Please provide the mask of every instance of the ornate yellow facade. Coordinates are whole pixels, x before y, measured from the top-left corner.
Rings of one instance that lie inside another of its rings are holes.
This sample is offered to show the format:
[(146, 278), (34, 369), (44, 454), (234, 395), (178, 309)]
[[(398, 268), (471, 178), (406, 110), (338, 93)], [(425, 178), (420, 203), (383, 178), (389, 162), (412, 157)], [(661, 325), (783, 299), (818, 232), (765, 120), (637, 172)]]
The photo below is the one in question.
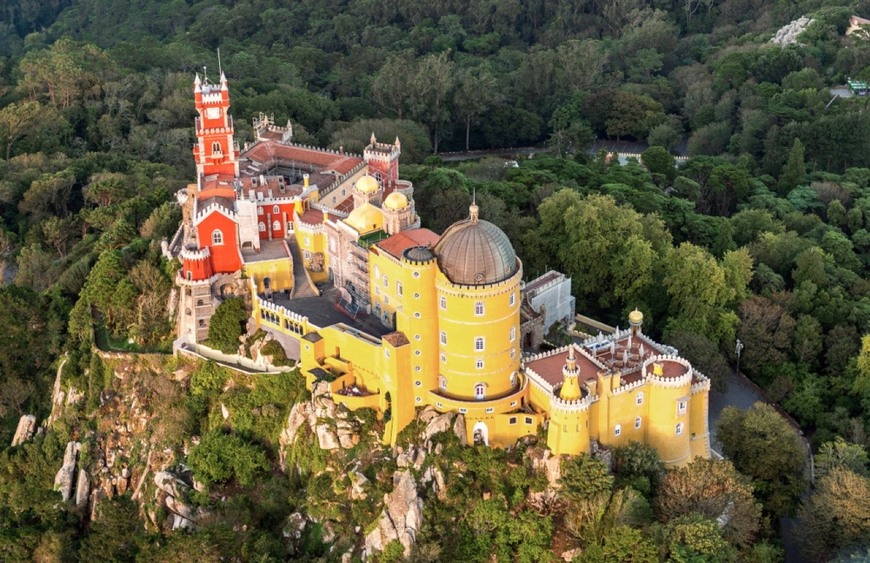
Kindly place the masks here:
[(383, 331), (370, 330), (350, 322), (316, 321), (292, 310), (292, 302), (278, 305), (263, 297), (255, 274), (251, 282), (254, 316), (261, 327), (290, 336), (299, 342), (299, 368), (310, 387), (324, 381), (335, 400), (351, 409), (372, 408), (387, 420), (383, 441), (393, 445), (399, 432), (414, 418), (417, 408), (429, 405), (441, 412), (462, 413), (469, 437), (489, 445), (507, 447), (523, 436), (542, 433), (554, 454), (575, 454), (591, 451), (594, 442), (605, 447), (637, 441), (653, 445), (667, 465), (676, 466), (710, 454), (707, 412), (709, 381), (670, 348), (657, 344), (642, 333), (643, 316), (636, 310), (630, 317), (630, 329), (588, 339), (551, 352), (524, 356), (520, 327), (524, 296), (521, 264), (503, 231), (480, 218), (474, 204), (467, 219), (452, 226), (441, 237), (425, 229), (409, 229), (388, 237), (383, 231), (381, 208), (367, 201), (344, 217), (331, 219), (352, 229), (297, 228), (295, 234), (301, 249), (321, 253), (332, 244), (329, 233), (356, 233), (351, 245), (359, 275), (364, 275), (367, 283), (346, 281), (366, 289), (368, 320), (378, 320)]

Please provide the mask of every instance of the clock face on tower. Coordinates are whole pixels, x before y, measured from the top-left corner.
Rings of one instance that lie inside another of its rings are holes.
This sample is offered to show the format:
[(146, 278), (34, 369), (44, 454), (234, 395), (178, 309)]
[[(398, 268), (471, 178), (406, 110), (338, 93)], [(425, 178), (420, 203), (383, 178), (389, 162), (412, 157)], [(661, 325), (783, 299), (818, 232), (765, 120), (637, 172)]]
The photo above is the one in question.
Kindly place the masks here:
[(206, 110), (206, 114), (207, 118), (212, 119), (218, 119), (220, 116), (220, 109), (216, 107), (211, 107)]

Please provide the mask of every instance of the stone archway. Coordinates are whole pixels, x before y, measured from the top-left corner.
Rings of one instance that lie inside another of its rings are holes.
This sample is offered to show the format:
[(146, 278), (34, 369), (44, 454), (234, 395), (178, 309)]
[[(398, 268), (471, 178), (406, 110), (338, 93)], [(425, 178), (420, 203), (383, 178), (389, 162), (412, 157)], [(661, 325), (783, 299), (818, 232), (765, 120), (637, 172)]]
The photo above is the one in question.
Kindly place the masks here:
[(488, 429), (487, 424), (481, 421), (476, 423), (473, 428), (472, 434), (473, 440), (475, 444), (481, 443), (489, 447), (488, 436)]

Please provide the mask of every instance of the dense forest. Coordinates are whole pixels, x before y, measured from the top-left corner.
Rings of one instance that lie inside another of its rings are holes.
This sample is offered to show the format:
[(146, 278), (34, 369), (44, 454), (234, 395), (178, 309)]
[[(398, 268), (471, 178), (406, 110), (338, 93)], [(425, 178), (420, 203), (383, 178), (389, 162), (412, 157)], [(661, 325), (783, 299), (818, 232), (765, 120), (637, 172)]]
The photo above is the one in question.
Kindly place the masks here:
[[(719, 438), (730, 463), (664, 473), (650, 451), (617, 452), (614, 476), (583, 457), (564, 466), (562, 496), (552, 507), (528, 501), (542, 486), (519, 449), (507, 453), (461, 447), (445, 438), (445, 453), (477, 478), (463, 485), (460, 471), (443, 468), (455, 495), (437, 505), (421, 531), (414, 560), (545, 560), (551, 545), (583, 547), (582, 561), (772, 561), (780, 559), (776, 520), (799, 514), (812, 561), (867, 556), (870, 491), (870, 117), (867, 97), (837, 98), (829, 90), (851, 78), (870, 80), (870, 33), (846, 33), (851, 15), (870, 16), (870, 2), (733, 0), (488, 0), (419, 2), (410, 0), (220, 1), (0, 0), (0, 444), (7, 447), (22, 413), (48, 418), (55, 375), (84, 394), (78, 406), (54, 416), (54, 428), (25, 445), (0, 451), (0, 560), (171, 560), (197, 549), (206, 559), (281, 560), (288, 556), (278, 538), (289, 513), (301, 508), (353, 530), (353, 518), (376, 508), (354, 504), (352, 515), (336, 510), (341, 490), (323, 470), (364, 458), (372, 482), (390, 464), (354, 450), (338, 462), (311, 448), (290, 453), (298, 468), (288, 476), (276, 469), (280, 421), (301, 391), (289, 384), (246, 379), (227, 392), (228, 375), (210, 366), (180, 366), (167, 357), (161, 371), (190, 371), (190, 383), (159, 385), (142, 376), (158, 417), (149, 440), (171, 450), (204, 482), (237, 499), (214, 510), (214, 494), (191, 499), (219, 515), (196, 534), (161, 534), (136, 524), (139, 511), (126, 495), (117, 496), (91, 519), (61, 509), (50, 484), (69, 440), (96, 430), (122, 380), (96, 351), (171, 352), (172, 326), (167, 307), (177, 266), (161, 256), (160, 242), (175, 233), (181, 215), (172, 194), (194, 179), (192, 74), (217, 75), (219, 65), (229, 78), (238, 140), (252, 141), (250, 119), (262, 111), (293, 123), (295, 141), (360, 152), (370, 134), (402, 138), (402, 176), (412, 181), (423, 224), (439, 232), (465, 215), (474, 191), (483, 216), (507, 232), (530, 278), (553, 267), (571, 276), (579, 312), (619, 325), (635, 306), (643, 310), (651, 333), (677, 348), (721, 387), (737, 361), (735, 342), (743, 342), (740, 368), (801, 426), (815, 453), (815, 480), (806, 491), (801, 447), (778, 412), (763, 406), (722, 418)], [(437, 155), (449, 151), (535, 146), (537, 152), (514, 168), (493, 157), (452, 165)], [(587, 149), (611, 141), (631, 141), (645, 148), (642, 161), (624, 165)], [(301, 538), (295, 557), (337, 559), (317, 529)], [(791, 45), (770, 43), (775, 31), (803, 15), (813, 20)], [(227, 434), (216, 416), (224, 405), (264, 415), (230, 420)], [(703, 471), (725, 491), (713, 501), (696, 488)], [(732, 526), (712, 525), (725, 506), (737, 506)], [(203, 437), (189, 455), (178, 443), (193, 435)]]

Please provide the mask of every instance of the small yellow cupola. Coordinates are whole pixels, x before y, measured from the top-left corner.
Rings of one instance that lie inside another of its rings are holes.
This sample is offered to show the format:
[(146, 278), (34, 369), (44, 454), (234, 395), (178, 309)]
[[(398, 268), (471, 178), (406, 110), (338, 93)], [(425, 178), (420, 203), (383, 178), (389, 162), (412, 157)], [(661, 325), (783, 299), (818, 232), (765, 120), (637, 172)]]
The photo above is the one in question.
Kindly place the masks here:
[(366, 203), (351, 212), (344, 222), (355, 230), (361, 235), (383, 228), (383, 215), (380, 209), (370, 203)]
[(364, 194), (370, 194), (378, 191), (380, 187), (376, 179), (367, 174), (362, 177), (356, 182), (355, 187), (356, 190)]
[(582, 399), (582, 392), (580, 388), (578, 378), (580, 370), (578, 368), (574, 354), (574, 347), (572, 344), (569, 348), (565, 366), (563, 366), (563, 382), (559, 395), (562, 400), (570, 401)]
[(398, 192), (393, 192), (387, 196), (383, 203), (383, 208), (390, 210), (396, 211), (404, 209), (408, 206), (409, 202), (407, 197)]
[(635, 335), (641, 332), (644, 318), (643, 313), (636, 308), (628, 315), (629, 323), (631, 330), (632, 334)]

